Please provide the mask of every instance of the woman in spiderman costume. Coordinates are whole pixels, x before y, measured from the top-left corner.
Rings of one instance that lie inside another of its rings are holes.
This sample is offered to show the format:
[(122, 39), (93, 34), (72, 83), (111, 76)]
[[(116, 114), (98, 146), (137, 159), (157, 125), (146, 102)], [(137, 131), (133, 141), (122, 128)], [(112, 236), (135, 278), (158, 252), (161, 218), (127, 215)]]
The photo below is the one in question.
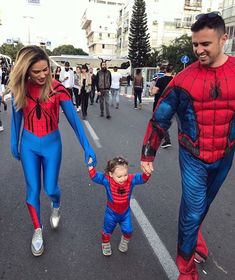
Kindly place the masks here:
[[(58, 179), (61, 160), (61, 152), (62, 150), (60, 134), (58, 129), (59, 115), (59, 110), (61, 105), (66, 117), (73, 129), (84, 150), (86, 164), (91, 161), (94, 166), (96, 163), (96, 157), (94, 152), (88, 141), (81, 123), (74, 109), (70, 95), (61, 84), (56, 80), (52, 80), (50, 69), (49, 59), (45, 52), (38, 46), (26, 46), (18, 52), (15, 65), (11, 74), (8, 89), (12, 94), (13, 98), (12, 105), (11, 136), (11, 150), (14, 157), (21, 161), (25, 177), (27, 187), (26, 202), (34, 227), (34, 232), (31, 245), (31, 249), (34, 256), (40, 256), (44, 251), (42, 232), (42, 224), (40, 214), (41, 168), (43, 172), (43, 180), (44, 190), (51, 200), (51, 213), (50, 222), (53, 229), (58, 228), (60, 217), (60, 189), (58, 183)], [(21, 129), (22, 118), (24, 121), (22, 131)]]
[(235, 58), (225, 55), (223, 49), (227, 38), (224, 21), (218, 12), (213, 12), (199, 15), (196, 22), (191, 26), (193, 49), (198, 61), (189, 66), (175, 77), (169, 84), (158, 103), (152, 118), (149, 122), (145, 136), (142, 150), (141, 165), (143, 171), (149, 173), (153, 171), (153, 161), (165, 131), (169, 130), (171, 119), (176, 112), (178, 116), (179, 128), (179, 158), (182, 182), (182, 197), (179, 215), (178, 236), (178, 253), (176, 261), (180, 274), (178, 280), (197, 280), (199, 276), (195, 263), (205, 261), (208, 256), (208, 249), (201, 233), (200, 228), (212, 202), (224, 181), (232, 165), (235, 143), (235, 86)]
[(128, 161), (121, 157), (116, 157), (111, 160), (109, 160), (106, 167), (105, 172), (96, 172), (96, 169), (93, 167), (89, 167), (89, 174), (91, 178), (94, 182), (99, 184), (104, 185), (107, 195), (107, 204), (105, 213), (103, 229), (102, 236), (102, 251), (104, 256), (110, 256), (112, 252), (110, 241), (111, 236), (117, 224), (119, 224), (121, 228), (122, 234), (121, 240), (118, 248), (122, 253), (127, 252), (128, 248), (128, 243), (131, 237), (132, 231), (133, 231), (132, 226), (131, 218), (130, 201), (132, 191), (135, 185), (142, 184), (146, 183), (151, 175), (143, 173), (128, 174)]

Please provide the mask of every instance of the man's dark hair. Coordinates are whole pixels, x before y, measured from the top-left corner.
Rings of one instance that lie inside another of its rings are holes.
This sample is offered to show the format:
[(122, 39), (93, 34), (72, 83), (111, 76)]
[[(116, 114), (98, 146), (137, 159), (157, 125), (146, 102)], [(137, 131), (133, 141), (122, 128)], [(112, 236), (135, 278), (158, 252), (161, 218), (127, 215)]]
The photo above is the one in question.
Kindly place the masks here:
[(226, 33), (225, 23), (223, 19), (218, 12), (210, 12), (212, 13), (201, 14), (197, 16), (198, 18), (195, 23), (192, 24), (191, 29), (192, 32), (197, 32), (207, 27), (207, 28), (212, 29), (219, 31), (223, 34)]
[(172, 72), (174, 68), (173, 65), (169, 64), (166, 66), (165, 72), (167, 73), (171, 73)]

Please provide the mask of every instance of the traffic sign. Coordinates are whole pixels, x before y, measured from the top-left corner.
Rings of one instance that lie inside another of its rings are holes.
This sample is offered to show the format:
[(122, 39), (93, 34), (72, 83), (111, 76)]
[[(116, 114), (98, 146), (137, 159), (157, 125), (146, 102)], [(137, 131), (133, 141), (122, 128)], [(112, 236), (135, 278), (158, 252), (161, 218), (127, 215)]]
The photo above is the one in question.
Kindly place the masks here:
[(186, 55), (185, 55), (181, 57), (181, 61), (183, 64), (187, 64), (189, 61), (189, 57)]

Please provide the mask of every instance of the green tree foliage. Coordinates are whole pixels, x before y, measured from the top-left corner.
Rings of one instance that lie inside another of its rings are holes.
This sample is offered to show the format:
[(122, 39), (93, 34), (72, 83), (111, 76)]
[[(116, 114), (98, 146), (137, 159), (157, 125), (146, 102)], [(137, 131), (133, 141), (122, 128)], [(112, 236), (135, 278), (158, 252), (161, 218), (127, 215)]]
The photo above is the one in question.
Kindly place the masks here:
[(163, 45), (162, 45), (159, 57), (159, 61), (166, 62), (167, 62), (173, 65), (176, 72), (178, 72), (182, 70), (184, 66), (181, 61), (181, 57), (186, 54), (189, 58), (189, 63), (187, 64), (190, 64), (195, 61), (196, 61), (196, 58), (193, 52), (192, 45), (191, 37), (186, 34), (185, 34), (180, 37), (175, 39), (169, 46)]
[(147, 18), (145, 1), (143, 0), (135, 0), (133, 7), (133, 10), (131, 19), (130, 23), (129, 42), (129, 51), (128, 56), (132, 63), (133, 68), (137, 67), (141, 67), (148, 66), (148, 63), (150, 55), (151, 48), (150, 47), (149, 37), (150, 37), (149, 33), (147, 33), (148, 28), (147, 23)]
[(1, 47), (0, 45), (0, 53), (6, 55), (10, 56), (13, 61), (15, 60), (17, 52), (24, 46), (22, 43), (14, 44), (8, 44), (4, 43)]
[(72, 45), (62, 45), (58, 47), (54, 49), (53, 48), (52, 55), (60, 55), (64, 54), (69, 55), (89, 55), (80, 48), (74, 48), (74, 46)]
[(156, 67), (161, 64), (160, 50), (154, 49), (153, 49), (150, 55), (150, 56), (148, 64), (149, 67)]

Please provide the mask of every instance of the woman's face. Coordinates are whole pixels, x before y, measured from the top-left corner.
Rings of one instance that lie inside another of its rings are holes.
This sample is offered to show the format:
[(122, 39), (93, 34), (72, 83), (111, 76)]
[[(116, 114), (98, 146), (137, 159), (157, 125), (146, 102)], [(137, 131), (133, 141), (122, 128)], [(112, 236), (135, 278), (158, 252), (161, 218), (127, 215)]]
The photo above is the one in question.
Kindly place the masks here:
[(46, 60), (41, 60), (33, 64), (29, 70), (29, 76), (31, 80), (32, 81), (37, 84), (40, 85), (44, 85), (46, 82), (47, 78), (50, 73), (50, 69), (48, 64)]

